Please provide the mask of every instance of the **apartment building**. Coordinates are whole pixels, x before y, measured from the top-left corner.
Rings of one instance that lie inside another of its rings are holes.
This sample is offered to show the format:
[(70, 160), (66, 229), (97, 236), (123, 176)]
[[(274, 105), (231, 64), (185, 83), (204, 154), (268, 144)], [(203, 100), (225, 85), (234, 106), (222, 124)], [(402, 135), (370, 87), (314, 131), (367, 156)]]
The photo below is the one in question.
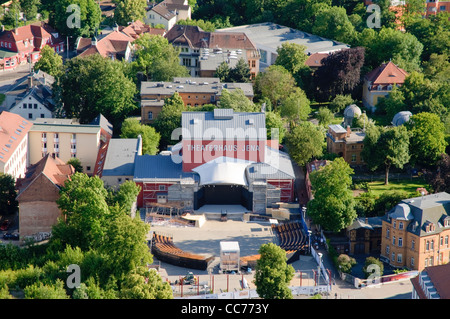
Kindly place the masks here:
[(382, 219), (381, 254), (381, 258), (386, 262), (395, 267), (404, 268), (421, 271), (427, 267), (445, 264), (450, 261), (450, 244), (449, 240), (450, 234), (450, 194), (443, 192), (434, 194), (402, 200), (399, 204), (387, 213)]
[(4, 111), (0, 115), (0, 172), (2, 173), (11, 175), (16, 179), (25, 175), (27, 164), (27, 157), (28, 133), (32, 126), (32, 123), (19, 115)]
[(251, 78), (255, 78), (259, 71), (259, 63), (260, 55), (258, 49), (249, 37), (243, 32), (207, 32), (196, 26), (176, 25), (164, 35), (172, 45), (180, 48), (180, 64), (188, 68), (192, 77), (210, 77), (214, 76), (215, 71), (220, 64), (224, 62), (228, 63), (231, 68), (234, 67), (239, 59), (242, 57), (249, 66), (250, 70)]
[(252, 100), (254, 96), (253, 87), (252, 83), (222, 83), (219, 78), (185, 78), (179, 77), (170, 82), (141, 82), (140, 96), (141, 98), (141, 121), (146, 124), (151, 123), (156, 119), (164, 104), (164, 99), (171, 97), (177, 91), (186, 106), (199, 106), (207, 104), (215, 104), (219, 101), (224, 89), (231, 91), (239, 89), (242, 90), (245, 96)]
[(99, 174), (99, 165), (104, 165), (104, 157), (106, 156), (107, 146), (112, 135), (112, 126), (101, 114), (99, 117), (90, 124), (81, 124), (75, 120), (69, 119), (37, 119), (29, 131), (28, 135), (29, 143), (29, 164), (32, 165), (36, 163), (48, 154), (60, 159), (65, 163), (72, 158), (79, 158), (83, 167), (83, 172), (89, 175)]

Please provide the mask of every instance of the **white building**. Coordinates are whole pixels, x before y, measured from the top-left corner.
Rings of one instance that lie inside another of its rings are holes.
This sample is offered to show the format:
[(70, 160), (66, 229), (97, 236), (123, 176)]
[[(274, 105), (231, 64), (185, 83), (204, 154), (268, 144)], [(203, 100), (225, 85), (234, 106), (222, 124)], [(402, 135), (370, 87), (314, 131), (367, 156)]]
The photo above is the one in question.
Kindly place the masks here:
[(6, 111), (3, 111), (0, 115), (0, 172), (6, 174), (11, 175), (16, 179), (20, 177), (24, 177), (25, 175), (27, 164), (27, 160), (28, 132), (34, 124), (20, 116)]

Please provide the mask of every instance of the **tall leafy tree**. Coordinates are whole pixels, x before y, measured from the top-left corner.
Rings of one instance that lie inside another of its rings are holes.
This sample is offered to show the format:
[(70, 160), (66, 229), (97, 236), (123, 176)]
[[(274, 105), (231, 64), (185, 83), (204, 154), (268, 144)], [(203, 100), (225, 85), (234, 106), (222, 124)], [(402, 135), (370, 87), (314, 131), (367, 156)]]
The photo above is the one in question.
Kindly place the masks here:
[(139, 123), (139, 120), (131, 118), (128, 118), (123, 122), (121, 130), (121, 138), (136, 138), (141, 134), (142, 142), (142, 150), (143, 154), (156, 155), (161, 137), (159, 133), (151, 126)]
[(65, 63), (65, 72), (62, 76), (58, 85), (61, 92), (61, 102), (67, 117), (72, 117), (79, 118), (82, 123), (89, 123), (101, 113), (113, 124), (115, 130), (119, 129), (121, 124), (127, 115), (133, 110), (137, 108), (134, 98), (137, 93), (136, 86), (133, 81), (124, 74), (123, 62), (111, 60), (97, 54), (86, 57), (71, 59)]
[(299, 88), (295, 88), (292, 93), (289, 94), (284, 100), (279, 108), (280, 110), (280, 115), (290, 121), (294, 121), (295, 122), (307, 120), (308, 117), (312, 110), (310, 106), (310, 102), (306, 95), (304, 91)]
[(41, 50), (41, 57), (34, 65), (34, 70), (41, 70), (53, 76), (54, 77), (58, 78), (62, 75), (63, 71), (63, 66), (62, 57), (54, 51), (55, 50), (48, 45), (45, 45)]
[(439, 192), (445, 192), (450, 193), (450, 156), (447, 154), (441, 154), (437, 163), (434, 169), (429, 171), (426, 177), (428, 182), (436, 193)]
[(445, 129), (444, 124), (437, 114), (424, 112), (413, 115), (405, 125), (410, 133), (410, 145), (411, 163), (416, 163), (421, 165), (430, 166), (435, 165), (440, 155), (444, 153), (447, 145), (445, 138)]
[(364, 63), (364, 48), (360, 47), (353, 48), (339, 51), (328, 56), (322, 60), (322, 66), (319, 67), (314, 74), (314, 79), (319, 91), (318, 98), (322, 100), (327, 100), (331, 97), (332, 98), (339, 94), (350, 94), (361, 81), (361, 69)]
[(367, 130), (366, 131), (366, 136), (364, 139), (364, 149), (360, 154), (371, 170), (375, 170), (383, 166), (385, 170), (385, 184), (389, 184), (389, 171), (392, 166), (399, 168), (403, 168), (404, 165), (408, 163), (410, 159), (409, 146), (409, 133), (404, 125), (396, 127), (386, 127), (374, 126)]
[(305, 164), (315, 157), (320, 157), (323, 153), (324, 140), (325, 136), (321, 128), (308, 121), (302, 122), (292, 128), (286, 136), (286, 142), (290, 155), (295, 162), (301, 166)]
[(186, 108), (182, 99), (176, 91), (173, 96), (166, 99), (161, 111), (158, 115), (153, 124), (153, 126), (160, 135), (161, 135), (160, 148), (161, 149), (172, 143), (176, 143), (178, 141), (172, 139), (172, 134), (176, 128), (177, 129), (181, 127), (181, 120), (182, 112), (186, 110)]
[(262, 72), (258, 73), (255, 80), (255, 90), (261, 99), (266, 97), (270, 101), (275, 111), (285, 98), (286, 99), (294, 90), (295, 88), (295, 80), (291, 74), (283, 67), (279, 65), (271, 65)]
[(290, 265), (287, 264), (286, 252), (278, 246), (272, 243), (268, 243), (261, 246), (259, 250), (260, 258), (257, 262), (254, 279), (254, 282), (256, 286), (256, 290), (259, 296), (264, 299), (292, 299), (292, 293), (288, 286), (294, 275), (294, 268)]
[(227, 89), (223, 89), (219, 104), (220, 108), (230, 108), (237, 112), (254, 112), (258, 110), (258, 108), (249, 98), (245, 96), (244, 92), (240, 88), (230, 91)]
[(314, 197), (307, 205), (309, 214), (315, 223), (319, 224), (327, 230), (338, 232), (351, 224), (356, 217), (355, 204), (355, 200), (352, 192), (350, 188), (352, 181), (351, 176), (354, 172), (343, 158), (339, 157), (327, 165), (312, 173), (310, 176)]
[(316, 17), (312, 30), (313, 33), (330, 39), (340, 41), (346, 43), (352, 43), (356, 35), (354, 27), (348, 18), (345, 8), (334, 6), (332, 6), (319, 12)]
[(250, 82), (250, 78), (251, 74), (250, 72), (250, 68), (247, 62), (241, 57), (233, 68), (230, 69), (228, 76), (227, 82), (232, 82), (245, 83)]
[(170, 44), (166, 38), (156, 35), (142, 34), (134, 43), (136, 47), (135, 55), (135, 59), (132, 63), (133, 68), (138, 72), (142, 72), (146, 76), (148, 80), (157, 81), (172, 81), (174, 77), (179, 77), (188, 76), (188, 69), (180, 64), (179, 55), (180, 52)]
[(275, 65), (281, 65), (293, 75), (295, 75), (304, 65), (308, 57), (305, 52), (306, 48), (305, 46), (293, 43), (284, 42), (281, 46), (277, 48), (277, 53), (278, 55), (275, 61)]
[(79, 36), (90, 37), (94, 35), (100, 26), (101, 16), (101, 12), (100, 7), (95, 0), (56, 0), (51, 2), (47, 1), (45, 5), (49, 13), (49, 23), (64, 36), (71, 36), (75, 38)]
[(142, 21), (145, 17), (147, 4), (146, 0), (115, 0), (116, 7), (114, 11), (114, 20), (120, 25), (126, 25), (130, 22), (138, 20)]

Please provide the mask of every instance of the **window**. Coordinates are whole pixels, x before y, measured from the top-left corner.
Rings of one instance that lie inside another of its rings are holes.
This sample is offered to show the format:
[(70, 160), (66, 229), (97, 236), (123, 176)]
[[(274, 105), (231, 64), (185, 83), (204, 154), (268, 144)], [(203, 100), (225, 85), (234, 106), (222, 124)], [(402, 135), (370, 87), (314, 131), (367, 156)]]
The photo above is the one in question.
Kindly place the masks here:
[(426, 243), (425, 247), (426, 245), (426, 250), (429, 250), (430, 248), (430, 243), (427, 239)]
[(38, 108), (38, 104), (34, 104), (34, 109), (37, 109)]
[(32, 113), (28, 113), (28, 119), (33, 119), (33, 114)]
[(59, 149), (59, 143), (54, 143), (54, 149), (57, 150)]
[(159, 191), (165, 191), (166, 189), (165, 185), (159, 185)]
[(45, 114), (41, 113), (40, 116), (40, 118), (44, 118), (45, 116)]
[(390, 250), (390, 248), (388, 244), (386, 247), (386, 255), (388, 255)]
[(86, 166), (87, 171), (91, 171), (91, 166)]
[(414, 266), (414, 257), (411, 257), (410, 265), (413, 266)]
[(403, 241), (401, 237), (399, 237), (398, 240), (398, 247), (402, 247), (403, 245)]
[(391, 229), (387, 228), (386, 233), (386, 238), (390, 238), (390, 230)]
[(396, 242), (396, 238), (397, 237), (393, 236), (392, 243), (393, 246), (395, 246)]
[(153, 113), (154, 112), (150, 111), (148, 113), (148, 120), (153, 120)]
[(189, 67), (191, 66), (191, 59), (189, 58), (183, 58), (182, 61), (183, 65)]
[(396, 226), (396, 220), (394, 220), (393, 223), (393, 227), (395, 230)]
[(23, 105), (23, 109), (27, 109), (27, 103), (24, 103)]
[(352, 154), (351, 159), (352, 162), (356, 162), (356, 154)]
[(448, 234), (445, 238), (445, 245), (447, 245), (448, 247), (449, 241), (449, 237)]
[(434, 250), (434, 240), (432, 240), (431, 243), (431, 250)]
[(395, 254), (396, 253), (392, 252), (391, 259), (393, 261), (395, 261)]
[(42, 133), (42, 138), (46, 138), (47, 137), (46, 133)]
[(54, 133), (54, 139), (58, 139), (59, 138), (59, 134), (58, 133)]
[(403, 226), (404, 226), (403, 222), (399, 222), (399, 230), (403, 230)]
[(397, 257), (397, 263), (402, 263), (402, 254), (398, 254)]
[(412, 250), (416, 249), (415, 248), (415, 242), (416, 241), (412, 240), (411, 247)]

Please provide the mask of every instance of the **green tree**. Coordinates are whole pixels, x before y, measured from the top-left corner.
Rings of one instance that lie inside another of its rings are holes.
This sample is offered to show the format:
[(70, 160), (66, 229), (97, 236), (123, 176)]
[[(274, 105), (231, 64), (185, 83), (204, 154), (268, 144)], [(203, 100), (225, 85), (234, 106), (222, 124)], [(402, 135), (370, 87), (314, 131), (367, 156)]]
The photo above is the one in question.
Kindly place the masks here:
[(334, 118), (334, 113), (327, 108), (325, 107), (320, 107), (317, 113), (317, 116), (316, 116), (319, 122), (319, 124), (325, 127), (326, 127), (331, 123)]
[(281, 103), (280, 107), (279, 105), (280, 114), (282, 117), (295, 122), (307, 120), (312, 110), (310, 106), (310, 102), (306, 95), (304, 91), (296, 87)]
[(286, 99), (295, 89), (295, 81), (292, 75), (283, 67), (279, 65), (271, 65), (262, 72), (258, 73), (256, 77), (254, 86), (256, 92), (259, 96), (259, 98), (268, 98), (275, 111), (285, 98)]
[(290, 265), (287, 264), (286, 252), (278, 246), (272, 243), (268, 243), (261, 246), (259, 250), (260, 258), (257, 262), (254, 280), (256, 286), (256, 290), (260, 298), (265, 299), (292, 299), (292, 293), (289, 287), (290, 282), (294, 275), (294, 268)]
[(337, 94), (330, 103), (328, 108), (334, 112), (341, 112), (348, 106), (354, 103), (355, 102), (353, 98), (352, 98), (350, 94), (343, 95), (341, 94)]
[(371, 256), (366, 258), (364, 268), (363, 266), (363, 271), (367, 279), (371, 276), (379, 277), (383, 275), (384, 270), (384, 266), (382, 261), (381, 261), (377, 258)]
[(277, 53), (278, 55), (274, 64), (282, 66), (287, 70), (294, 76), (304, 65), (308, 57), (305, 53), (306, 47), (295, 43), (284, 42), (281, 46), (277, 48)]
[[(93, 36), (100, 26), (101, 18), (101, 12), (100, 7), (95, 0), (57, 0), (46, 3), (46, 7), (49, 12), (49, 24), (64, 36), (71, 36), (75, 38), (80, 36), (85, 37), (89, 37)], [(79, 26), (77, 24), (79, 20)]]
[(231, 91), (227, 89), (222, 89), (222, 94), (220, 98), (219, 105), (220, 108), (230, 108), (237, 112), (256, 112), (258, 108), (244, 93), (242, 89), (238, 88)]
[(140, 192), (140, 186), (133, 181), (129, 180), (121, 184), (118, 190), (114, 191), (111, 195), (107, 200), (110, 206), (112, 206), (116, 204), (120, 206), (129, 216), (133, 205), (136, 201), (137, 197)]
[(290, 129), (290, 131), (286, 136), (286, 143), (288, 147), (289, 153), (292, 158), (298, 165), (302, 166), (309, 162), (313, 158), (322, 156), (325, 136), (321, 128), (310, 122), (302, 122)]
[(66, 116), (80, 119), (80, 123), (89, 123), (101, 113), (112, 123), (115, 130), (119, 129), (122, 122), (130, 112), (137, 108), (134, 98), (137, 93), (136, 86), (133, 81), (124, 74), (124, 66), (122, 62), (104, 58), (98, 54), (86, 57), (70, 59), (65, 64), (65, 72), (61, 77), (60, 82), (58, 86), (61, 91), (61, 100)]
[(142, 267), (140, 267), (129, 273), (123, 282), (123, 285), (120, 294), (121, 298), (130, 299), (172, 299), (173, 295), (172, 290), (168, 282), (163, 282), (161, 278), (154, 269), (149, 269)]
[(216, 69), (214, 76), (219, 78), (221, 82), (228, 82), (230, 70), (231, 70), (229, 64), (225, 61), (221, 63)]
[(161, 111), (158, 115), (153, 124), (153, 126), (156, 130), (161, 136), (160, 149), (164, 149), (169, 144), (177, 142), (177, 140), (172, 140), (172, 134), (174, 130), (181, 127), (181, 118), (182, 112), (186, 110), (183, 100), (177, 92), (175, 92), (172, 97), (166, 99)]
[(116, 22), (120, 25), (126, 25), (130, 22), (138, 20), (142, 21), (145, 17), (147, 4), (146, 0), (115, 0), (116, 6), (114, 13), (114, 18)]
[(241, 57), (233, 68), (230, 69), (228, 76), (227, 82), (231, 82), (244, 83), (250, 82), (250, 77), (251, 75), (249, 66), (245, 59)]
[(143, 72), (147, 79), (153, 81), (172, 81), (174, 77), (181, 77), (188, 76), (188, 69), (180, 64), (179, 55), (179, 50), (173, 47), (166, 38), (156, 35), (142, 34), (134, 43), (136, 47), (135, 55), (135, 59), (132, 63), (133, 68), (138, 72)]
[(319, 12), (317, 15), (312, 28), (313, 33), (324, 37), (346, 43), (352, 43), (356, 35), (354, 27), (348, 18), (347, 14), (345, 9), (341, 7), (332, 6)]
[(350, 273), (353, 266), (357, 264), (355, 259), (345, 254), (340, 254), (337, 259), (337, 263), (340, 271), (344, 272), (345, 273)]
[(148, 125), (142, 124), (139, 123), (139, 120), (131, 118), (128, 118), (123, 122), (121, 130), (121, 138), (136, 138), (140, 135), (142, 139), (142, 150), (143, 154), (156, 155), (158, 151), (158, 148), (161, 136), (158, 132), (156, 132), (155, 128)]
[(48, 45), (45, 45), (41, 50), (41, 57), (34, 65), (34, 70), (41, 70), (57, 78), (61, 76), (63, 72), (63, 66), (62, 57), (54, 51), (55, 50)]
[(76, 172), (82, 173), (83, 171), (83, 167), (80, 160), (79, 159), (74, 157), (68, 160), (67, 163), (68, 164), (72, 165)]
[(374, 170), (380, 167), (384, 166), (385, 172), (385, 184), (389, 184), (389, 171), (392, 166), (399, 168), (403, 168), (404, 165), (408, 163), (410, 159), (409, 148), (409, 133), (404, 125), (396, 127), (385, 127), (375, 126), (367, 130), (366, 131), (366, 136), (364, 139), (364, 148), (361, 154), (362, 157), (367, 164), (369, 169)]
[(11, 214), (16, 212), (18, 208), (18, 203), (16, 199), (17, 193), (15, 187), (15, 180), (13, 176), (6, 174), (0, 173), (0, 210), (2, 214)]
[(24, 293), (25, 299), (69, 299), (69, 297), (66, 293), (63, 281), (59, 280), (53, 284), (45, 284), (41, 282), (28, 286), (24, 288)]
[(278, 133), (275, 132), (273, 133), (278, 134), (278, 140), (280, 144), (283, 143), (284, 138), (286, 133), (285, 123), (283, 119), (278, 113), (270, 111), (266, 111), (265, 116), (266, 114), (266, 123), (267, 135), (267, 139), (270, 140), (276, 137), (272, 135), (272, 129), (278, 130)]
[(409, 140), (410, 147), (411, 163), (414, 164), (416, 163), (421, 165), (430, 166), (434, 166), (439, 158), (440, 155), (444, 153), (447, 145), (445, 138), (445, 128), (440, 118), (437, 114), (424, 112), (416, 114), (411, 117), (409, 122), (405, 124), (406, 127), (410, 133), (410, 142)]
[(357, 216), (355, 209), (355, 200), (352, 192), (350, 188), (352, 181), (351, 176), (354, 172), (343, 158), (335, 158), (331, 163), (312, 173), (310, 176), (314, 197), (307, 205), (309, 214), (315, 223), (320, 225), (329, 231), (338, 232), (351, 224)]
[(40, 7), (41, 1), (39, 0), (20, 0), (20, 4), (21, 8), (23, 11), (27, 20), (30, 21), (34, 20), (37, 18), (38, 8)]

